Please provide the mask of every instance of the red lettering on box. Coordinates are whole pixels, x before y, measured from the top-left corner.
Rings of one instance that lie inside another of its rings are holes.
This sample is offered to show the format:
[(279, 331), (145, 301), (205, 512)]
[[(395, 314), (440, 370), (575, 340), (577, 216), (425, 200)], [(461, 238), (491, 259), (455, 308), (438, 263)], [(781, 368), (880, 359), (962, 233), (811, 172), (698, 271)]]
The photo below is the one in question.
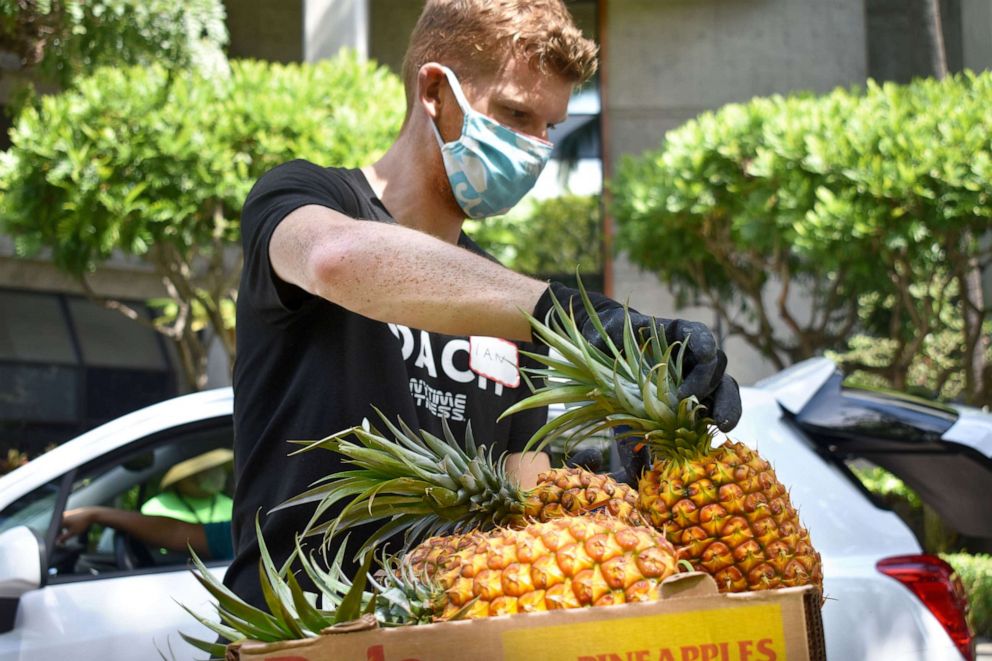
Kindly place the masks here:
[(684, 646), (680, 648), (681, 656), (681, 661), (697, 661), (699, 658), (699, 648), (695, 646)]
[(764, 654), (766, 658), (766, 661), (776, 661), (777, 655), (771, 647), (773, 643), (772, 639), (765, 638), (758, 641), (757, 645), (758, 651)]
[(658, 661), (675, 661), (675, 658), (670, 648), (665, 648), (660, 650), (659, 654)]
[(375, 645), (367, 648), (367, 657), (366, 661), (385, 661), (384, 649), (382, 645)]
[(752, 652), (751, 648), (753, 644), (753, 641), (747, 640), (743, 640), (738, 642), (738, 647), (739, 651), (740, 661), (747, 661), (751, 658)]
[(716, 644), (705, 644), (700, 647), (701, 657), (701, 661), (712, 661), (718, 657), (719, 649)]

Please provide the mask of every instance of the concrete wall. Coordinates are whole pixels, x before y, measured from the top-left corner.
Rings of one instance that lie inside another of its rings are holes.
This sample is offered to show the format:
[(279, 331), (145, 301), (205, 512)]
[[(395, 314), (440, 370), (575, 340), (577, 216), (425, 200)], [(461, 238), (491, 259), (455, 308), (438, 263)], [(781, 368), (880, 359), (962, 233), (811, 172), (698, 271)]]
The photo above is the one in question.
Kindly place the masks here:
[(962, 63), (964, 67), (975, 70), (992, 69), (992, 2), (988, 0), (960, 0), (961, 7), (962, 45)]
[(310, 62), (333, 57), (343, 48), (355, 49), (363, 58), (368, 56), (369, 27), (368, 22), (368, 0), (304, 0), (304, 47), (303, 60)]
[[(42, 254), (32, 260), (16, 257), (12, 239), (0, 235), (0, 288), (20, 289), (33, 291), (84, 294), (83, 288), (74, 278), (57, 269), (53, 263)], [(137, 259), (117, 254), (87, 278), (89, 286), (100, 296), (133, 300), (160, 297), (167, 295), (161, 280), (151, 267)]]
[(398, 75), (401, 73), (402, 62), (409, 40), (411, 32), (424, 5), (423, 0), (370, 0), (369, 15), (370, 21), (369, 44), (369, 56), (373, 59), (389, 68)]
[[(864, 0), (609, 0), (604, 26), (606, 85), (604, 102), (610, 142), (608, 158), (614, 163), (624, 154), (634, 154), (660, 146), (664, 134), (702, 112), (757, 96), (801, 90), (824, 91), (865, 81), (868, 73)], [(667, 316), (676, 314), (715, 324), (714, 314), (706, 308), (679, 309), (671, 293), (653, 275), (644, 273), (621, 256), (614, 265), (614, 294), (646, 312)], [(759, 354), (734, 338), (724, 343), (731, 362), (730, 370), (745, 384), (776, 371)]]
[(688, 1), (616, 0), (608, 2), (605, 32), (608, 84), (606, 103), (611, 134), (611, 158), (658, 145), (663, 133), (701, 112), (733, 101), (745, 101), (755, 96), (803, 89), (822, 91), (864, 80), (867, 74), (866, 41), (863, 0), (696, 0)]

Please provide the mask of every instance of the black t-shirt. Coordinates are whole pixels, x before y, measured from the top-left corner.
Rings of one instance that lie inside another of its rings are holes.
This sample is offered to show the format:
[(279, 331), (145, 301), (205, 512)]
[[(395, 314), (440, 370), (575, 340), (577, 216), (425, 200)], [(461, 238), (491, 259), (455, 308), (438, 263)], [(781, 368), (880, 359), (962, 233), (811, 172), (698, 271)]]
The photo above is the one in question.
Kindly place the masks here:
[[(292, 457), (286, 455), (297, 448), (286, 441), (318, 439), (369, 420), (382, 430), (372, 406), (376, 406), (393, 420), (400, 415), (410, 426), (441, 434), (443, 417), (460, 439), (469, 420), (478, 443), (495, 447), (495, 454), (518, 451), (546, 418), (546, 409), (524, 412), (497, 424), (498, 414), (529, 393), (524, 383), (512, 389), (471, 372), (468, 363), (469, 340), (371, 320), (280, 280), (270, 266), (268, 249), (273, 230), (292, 211), (306, 205), (320, 205), (364, 221), (395, 222), (359, 170), (325, 168), (298, 159), (275, 168), (259, 179), (247, 198), (242, 213), (244, 264), (237, 305), (237, 358), (234, 371), (235, 492), (233, 522), (235, 557), (224, 582), (243, 598), (258, 607), (264, 604), (258, 581), (259, 553), (254, 529), (257, 512), (267, 546), (279, 567), (292, 550), (294, 537), (309, 521), (313, 506), (298, 506), (268, 514), (269, 509), (306, 490), (313, 482), (343, 467), (338, 455), (322, 449)], [(485, 255), (464, 233), (458, 241), (463, 248)], [(351, 534), (351, 546), (363, 538), (361, 531)], [(533, 345), (518, 344), (522, 349), (535, 350)]]

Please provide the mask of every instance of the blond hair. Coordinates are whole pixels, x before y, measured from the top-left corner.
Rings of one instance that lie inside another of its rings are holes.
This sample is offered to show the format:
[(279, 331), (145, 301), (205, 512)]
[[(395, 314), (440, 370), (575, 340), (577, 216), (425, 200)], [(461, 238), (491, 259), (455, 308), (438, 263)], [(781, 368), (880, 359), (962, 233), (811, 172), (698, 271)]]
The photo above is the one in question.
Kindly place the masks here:
[(406, 93), (408, 117), (415, 101), (419, 69), (427, 62), (438, 62), (452, 68), (461, 78), (479, 80), (496, 73), (510, 54), (521, 55), (543, 72), (554, 73), (575, 84), (583, 84), (595, 73), (597, 46), (584, 37), (561, 0), (428, 0), (413, 31), (403, 64), (403, 77)]

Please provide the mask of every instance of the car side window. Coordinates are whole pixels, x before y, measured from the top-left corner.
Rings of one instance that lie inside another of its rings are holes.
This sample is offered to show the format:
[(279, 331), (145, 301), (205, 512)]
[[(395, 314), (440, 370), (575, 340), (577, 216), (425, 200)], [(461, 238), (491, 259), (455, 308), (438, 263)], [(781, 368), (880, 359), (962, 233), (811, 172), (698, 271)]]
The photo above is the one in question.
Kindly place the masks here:
[(49, 531), (60, 491), (60, 480), (55, 480), (23, 496), (12, 503), (0, 513), (0, 532), (19, 526), (27, 526), (37, 533), (43, 540)]
[[(58, 512), (63, 524), (81, 511), (102, 508), (130, 514), (132, 519), (152, 520), (158, 526), (176, 521), (194, 525), (230, 522), (233, 487), (230, 467), (233, 435), (228, 421), (170, 434), (166, 437), (133, 444), (134, 448), (83, 467), (77, 472), (66, 501), (65, 514)], [(137, 571), (172, 570), (186, 566), (189, 560), (184, 538), (170, 548), (143, 539), (140, 533), (124, 524), (96, 521), (81, 533), (64, 541), (50, 556), (49, 577), (55, 582), (107, 576)]]

